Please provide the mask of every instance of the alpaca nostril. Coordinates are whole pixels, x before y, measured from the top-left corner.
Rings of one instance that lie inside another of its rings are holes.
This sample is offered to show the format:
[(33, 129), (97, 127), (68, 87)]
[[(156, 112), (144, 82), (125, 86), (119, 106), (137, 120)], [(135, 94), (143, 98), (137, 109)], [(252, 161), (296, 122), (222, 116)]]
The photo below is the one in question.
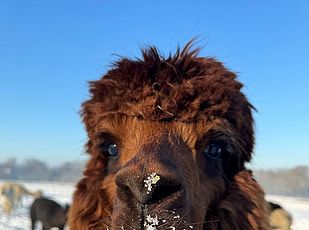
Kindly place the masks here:
[(182, 189), (182, 185), (180, 184), (176, 178), (169, 178), (172, 180), (167, 180), (164, 176), (161, 180), (161, 178), (158, 174), (154, 172), (149, 175), (144, 181), (145, 185), (146, 188), (147, 186), (147, 192), (150, 196), (147, 201), (149, 203), (153, 203), (162, 201), (164, 198), (168, 197)]
[(166, 197), (167, 198), (171, 197), (178, 192), (180, 192), (184, 189), (183, 188), (181, 184), (174, 185), (168, 184), (162, 184), (157, 186), (156, 186), (151, 195), (148, 201), (148, 203), (155, 203), (163, 201)]

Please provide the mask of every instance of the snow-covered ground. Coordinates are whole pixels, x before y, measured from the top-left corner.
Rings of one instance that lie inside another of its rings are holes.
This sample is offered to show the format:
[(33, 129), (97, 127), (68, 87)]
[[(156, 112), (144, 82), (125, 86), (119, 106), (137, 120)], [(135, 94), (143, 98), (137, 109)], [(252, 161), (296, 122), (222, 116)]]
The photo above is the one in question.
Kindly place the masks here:
[[(294, 220), (293, 225), (293, 230), (309, 230), (309, 199), (272, 195), (267, 195), (267, 199), (274, 202), (278, 203), (288, 210), (292, 215)], [(74, 188), (74, 184), (64, 183), (40, 182), (25, 182), (21, 184), (23, 184), (30, 190), (34, 191), (36, 190), (40, 190), (44, 191), (44, 195), (51, 198), (56, 201), (63, 205), (71, 202), (71, 199)], [(0, 230), (26, 230), (30, 229), (29, 208), (33, 200), (31, 197), (26, 197), (22, 200), (22, 204), (13, 212), (11, 216), (7, 216), (2, 212), (0, 207)]]
[[(63, 206), (68, 203), (71, 203), (71, 199), (74, 189), (74, 184), (55, 182), (57, 183), (49, 182), (17, 182), (24, 185), (28, 190), (32, 191), (41, 190), (45, 194), (43, 195), (56, 201)], [(33, 202), (33, 198), (29, 196), (25, 196), (22, 200), (22, 202), (13, 212), (10, 216), (8, 216), (2, 212), (0, 207), (0, 230), (27, 230), (31, 229), (30, 219), (29, 214), (29, 208)], [(41, 229), (41, 226), (39, 222), (36, 229)]]

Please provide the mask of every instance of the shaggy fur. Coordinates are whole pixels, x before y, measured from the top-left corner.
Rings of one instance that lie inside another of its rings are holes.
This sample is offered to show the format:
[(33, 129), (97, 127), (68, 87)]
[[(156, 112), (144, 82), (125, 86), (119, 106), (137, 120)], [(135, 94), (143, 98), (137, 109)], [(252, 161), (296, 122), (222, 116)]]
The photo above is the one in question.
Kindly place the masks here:
[[(135, 60), (124, 58), (115, 63), (110, 70), (99, 80), (90, 83), (91, 99), (83, 104), (82, 116), (89, 138), (86, 148), (91, 157), (84, 172), (84, 177), (77, 185), (69, 215), (69, 224), (72, 229), (182, 229), (244, 229), (248, 230), (269, 229), (267, 205), (264, 199), (264, 193), (252, 176), (251, 172), (245, 168), (245, 163), (250, 161), (254, 144), (253, 121), (251, 112), (253, 108), (241, 91), (242, 84), (236, 80), (236, 75), (228, 70), (219, 62), (212, 58), (198, 57), (198, 49), (192, 50), (190, 42), (181, 52), (178, 48), (176, 54), (165, 58), (153, 47), (143, 50), (143, 58)], [(213, 159), (205, 155), (205, 151), (212, 143), (220, 147), (222, 151), (220, 158)], [(144, 185), (146, 177), (155, 172), (160, 178), (149, 193)], [(116, 143), (119, 153), (118, 157), (109, 156), (107, 146)]]
[(36, 198), (40, 197), (42, 195), (42, 191), (37, 191), (33, 192), (28, 190), (22, 185), (17, 183), (9, 182), (3, 182), (0, 186), (0, 199), (2, 208), (4, 212), (8, 215), (10, 215), (14, 209), (19, 203), (21, 201), (22, 197), (28, 195), (32, 196)]

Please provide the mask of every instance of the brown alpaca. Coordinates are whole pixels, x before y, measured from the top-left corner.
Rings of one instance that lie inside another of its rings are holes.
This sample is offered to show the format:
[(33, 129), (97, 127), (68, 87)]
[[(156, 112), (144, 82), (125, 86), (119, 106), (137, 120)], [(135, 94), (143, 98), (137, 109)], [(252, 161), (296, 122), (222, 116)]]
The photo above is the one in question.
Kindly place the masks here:
[(236, 75), (228, 70), (219, 62), (214, 59), (198, 57), (198, 49), (192, 50), (190, 42), (181, 52), (178, 48), (176, 54), (165, 58), (153, 47), (143, 50), (143, 58), (135, 60), (124, 58), (115, 63), (101, 80), (90, 82), (91, 99), (84, 103), (82, 114), (89, 139), (86, 148), (90, 156), (84, 175), (77, 185), (69, 215), (69, 227), (74, 230), (99, 229), (144, 229), (148, 230), (181, 229), (263, 230), (269, 229), (267, 205), (262, 189), (254, 179), (250, 171), (245, 168), (245, 163), (250, 161), (254, 144), (253, 121), (251, 112), (253, 108), (240, 90), (243, 85), (236, 80)]
[(3, 211), (8, 215), (10, 215), (15, 207), (16, 207), (22, 198), (24, 196), (29, 195), (35, 197), (33, 198), (37, 198), (42, 195), (42, 191), (37, 191), (33, 192), (28, 190), (22, 185), (17, 183), (9, 182), (5, 182), (1, 184), (0, 185), (0, 201)]

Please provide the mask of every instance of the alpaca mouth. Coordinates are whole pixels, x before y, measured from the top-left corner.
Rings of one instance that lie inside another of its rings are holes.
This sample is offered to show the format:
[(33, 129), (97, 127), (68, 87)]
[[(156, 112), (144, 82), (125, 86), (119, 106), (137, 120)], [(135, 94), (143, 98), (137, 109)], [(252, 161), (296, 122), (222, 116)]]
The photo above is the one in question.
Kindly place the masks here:
[(154, 230), (173, 229), (174, 226), (182, 226), (182, 229), (188, 228), (187, 223), (189, 223), (188, 219), (190, 206), (187, 201), (188, 199), (186, 191), (183, 185), (179, 184), (172, 185), (168, 185), (157, 183), (153, 188), (140, 193), (141, 197), (133, 196), (132, 198), (132, 193), (129, 189), (125, 189), (125, 193), (118, 192), (118, 195), (116, 199), (115, 208), (113, 212), (113, 226), (117, 229), (124, 227), (123, 229), (135, 229)]
[[(176, 209), (170, 210), (160, 210), (160, 212), (144, 212), (143, 214), (143, 218), (140, 219), (140, 229), (148, 230), (169, 229), (178, 229), (181, 225), (181, 229), (186, 229), (184, 228), (189, 226), (185, 226), (188, 221), (183, 220), (178, 209), (174, 208)], [(178, 228), (174, 227), (178, 225)]]
[(189, 211), (187, 211), (185, 206), (183, 202), (182, 203), (178, 202), (177, 206), (173, 205), (168, 206), (164, 205), (156, 204), (148, 204), (140, 206), (139, 219), (138, 218), (139, 225), (138, 229), (150, 230), (177, 229), (189, 229), (193, 228), (193, 225), (190, 225), (190, 221), (188, 219), (188, 215)]

